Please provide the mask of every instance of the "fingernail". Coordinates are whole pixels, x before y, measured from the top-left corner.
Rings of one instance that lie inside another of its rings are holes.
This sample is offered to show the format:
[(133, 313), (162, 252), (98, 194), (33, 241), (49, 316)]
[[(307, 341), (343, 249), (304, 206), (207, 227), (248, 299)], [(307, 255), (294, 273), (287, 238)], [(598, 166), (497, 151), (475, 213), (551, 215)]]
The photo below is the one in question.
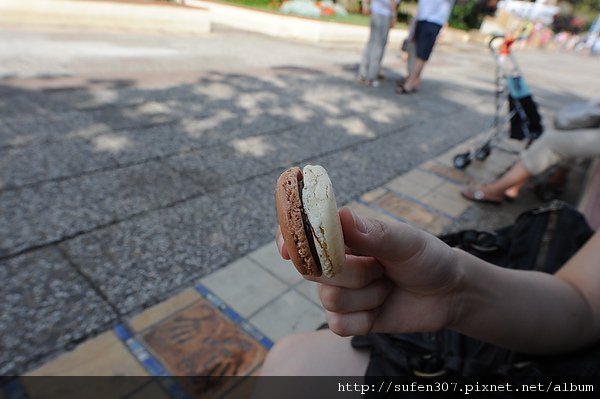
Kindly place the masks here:
[(356, 214), (352, 209), (351, 211), (353, 217), (354, 223), (354, 224), (357, 230), (362, 233), (365, 234), (367, 233), (367, 228), (365, 223), (361, 218), (361, 217)]

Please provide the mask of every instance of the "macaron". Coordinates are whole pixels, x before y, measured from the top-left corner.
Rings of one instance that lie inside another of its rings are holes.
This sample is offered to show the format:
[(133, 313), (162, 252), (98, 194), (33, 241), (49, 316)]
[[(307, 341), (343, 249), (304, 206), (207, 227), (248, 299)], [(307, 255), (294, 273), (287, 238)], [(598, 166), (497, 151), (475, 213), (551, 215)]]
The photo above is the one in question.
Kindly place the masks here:
[(342, 270), (345, 257), (345, 249), (343, 235), (333, 188), (331, 181), (326, 171), (322, 166), (314, 165), (307, 165), (302, 169), (295, 167), (289, 168), (281, 174), (276, 183), (275, 197), (278, 219), (283, 239), (291, 259), (297, 270), (303, 275), (332, 277)]

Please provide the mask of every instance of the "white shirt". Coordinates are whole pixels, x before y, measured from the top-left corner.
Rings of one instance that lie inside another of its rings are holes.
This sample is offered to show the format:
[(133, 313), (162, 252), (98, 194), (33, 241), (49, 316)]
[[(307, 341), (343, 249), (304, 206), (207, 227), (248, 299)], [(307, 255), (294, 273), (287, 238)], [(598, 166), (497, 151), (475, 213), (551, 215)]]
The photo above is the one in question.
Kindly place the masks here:
[[(391, 6), (390, 5), (390, 1), (388, 0), (371, 0), (371, 13), (386, 16), (392, 16)], [(396, 0), (396, 4), (398, 4), (400, 0)]]
[(448, 20), (454, 4), (454, 0), (419, 0), (418, 4), (417, 21), (428, 21), (443, 26)]

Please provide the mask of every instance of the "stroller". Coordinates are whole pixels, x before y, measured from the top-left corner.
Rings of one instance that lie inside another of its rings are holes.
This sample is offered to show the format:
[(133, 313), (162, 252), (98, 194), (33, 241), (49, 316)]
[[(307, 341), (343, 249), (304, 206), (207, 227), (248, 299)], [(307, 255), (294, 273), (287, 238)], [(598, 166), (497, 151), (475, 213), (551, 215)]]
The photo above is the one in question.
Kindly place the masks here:
[[(490, 39), (488, 46), (493, 55), (496, 62), (495, 75), (495, 113), (486, 126), (484, 133), (487, 133), (485, 139), (479, 140), (468, 152), (457, 154), (453, 159), (454, 168), (463, 169), (470, 164), (473, 158), (479, 161), (484, 161), (491, 154), (492, 148), (496, 147), (509, 152), (517, 152), (502, 148), (497, 145), (503, 135), (503, 129), (506, 123), (510, 121), (509, 137), (518, 140), (527, 140), (527, 147), (542, 134), (543, 130), (540, 114), (522, 75), (516, 60), (511, 51), (511, 46), (516, 42), (514, 38), (497, 35)], [(508, 114), (504, 116), (500, 115), (504, 110), (506, 101), (508, 102)], [(503, 41), (498, 45), (499, 40)], [(503, 97), (506, 92), (506, 99)]]

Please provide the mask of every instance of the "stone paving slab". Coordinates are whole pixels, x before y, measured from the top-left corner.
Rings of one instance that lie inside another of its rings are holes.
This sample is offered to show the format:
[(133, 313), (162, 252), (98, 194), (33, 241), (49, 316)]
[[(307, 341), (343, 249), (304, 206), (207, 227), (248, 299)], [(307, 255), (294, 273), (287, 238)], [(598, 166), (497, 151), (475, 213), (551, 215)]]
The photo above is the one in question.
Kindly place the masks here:
[(113, 130), (119, 130), (133, 128), (142, 125), (150, 126), (170, 123), (176, 121), (179, 116), (177, 110), (170, 107), (166, 104), (152, 101), (152, 97), (147, 97), (143, 103), (124, 107), (116, 107), (95, 109), (83, 111), (84, 114), (91, 116), (94, 120), (101, 121), (107, 125)]
[(289, 286), (295, 285), (303, 280), (302, 276), (293, 268), (289, 268), (289, 263), (281, 258), (275, 243), (273, 239), (271, 242), (248, 254), (248, 257), (257, 264), (285, 283)]
[[(124, 314), (155, 301), (155, 298), (211, 272), (273, 237), (275, 222), (275, 211), (272, 205), (272, 186), (277, 176), (257, 179), (225, 189), (219, 192), (199, 197), (163, 210), (159, 210), (64, 242), (64, 246), (73, 260), (106, 294), (110, 301)], [(132, 270), (140, 270), (134, 276), (130, 276)]]
[(435, 174), (426, 172), (419, 169), (413, 169), (405, 174), (389, 182), (385, 187), (389, 189), (402, 194), (410, 196), (416, 199), (424, 198), (427, 194), (437, 187), (443, 184), (444, 180)]
[(49, 114), (44, 107), (38, 105), (28, 96), (22, 95), (20, 91), (6, 86), (0, 83), (0, 92), (3, 96), (0, 96), (0, 115), (1, 119), (12, 118), (16, 118), (25, 116), (29, 116), (33, 113)]
[(323, 307), (320, 299), (318, 290), (318, 286), (312, 282), (304, 280), (294, 286), (294, 290), (299, 293), (303, 295), (319, 307)]
[(291, 333), (311, 331), (315, 330), (326, 321), (323, 308), (295, 290), (291, 290), (276, 298), (248, 320), (274, 341), (277, 341)]
[(188, 288), (166, 300), (147, 309), (143, 312), (129, 318), (128, 323), (129, 326), (134, 333), (141, 333), (149, 327), (163, 320), (186, 307), (200, 300), (201, 298), (200, 294), (193, 288)]
[[(261, 363), (267, 351), (249, 336), (245, 334), (230, 320), (205, 300), (201, 300), (174, 314), (167, 319), (155, 325), (140, 336), (141, 340), (145, 343), (166, 367), (170, 374), (179, 376), (248, 375)], [(205, 386), (193, 387), (189, 390), (196, 391), (207, 390)], [(195, 384), (192, 378), (191, 384)]]
[(460, 192), (462, 187), (452, 183), (443, 183), (442, 185), (437, 187), (433, 192), (429, 193), (426, 197), (422, 199), (423, 203), (438, 210), (446, 216), (453, 218), (459, 217), (472, 203), (461, 197)]
[(181, 130), (177, 126), (167, 124), (156, 126), (111, 132), (95, 137), (89, 145), (96, 151), (99, 151), (104, 154), (108, 154), (120, 165), (127, 165), (135, 163), (141, 163), (153, 158), (162, 157), (176, 154), (186, 151), (191, 148), (193, 141)]
[(180, 120), (178, 127), (183, 134), (187, 137), (190, 145), (199, 144), (208, 145), (219, 144), (233, 140), (240, 137), (254, 135), (267, 134), (283, 130), (291, 127), (293, 123), (286, 117), (271, 114), (267, 112), (256, 113), (233, 110), (221, 109), (216, 111), (210, 115), (202, 118), (193, 119), (188, 117)]
[[(453, 182), (462, 185), (468, 185), (474, 183), (474, 179), (470, 177), (465, 173), (459, 170), (446, 166), (434, 160), (424, 163), (422, 166), (422, 170), (430, 171), (434, 174)], [(406, 186), (398, 185), (400, 186), (392, 187), (402, 191)]]
[(223, 300), (228, 303), (236, 304), (236, 311), (243, 317), (249, 318), (260, 309), (282, 294), (288, 287), (271, 274), (263, 269), (248, 258), (243, 258), (217, 271), (202, 279), (201, 283), (217, 295)]
[(176, 202), (205, 192), (203, 186), (188, 178), (166, 167), (161, 162), (149, 162), (141, 165), (109, 170), (84, 176), (80, 178), (42, 184), (36, 187), (8, 191), (0, 193), (0, 213), (5, 216), (0, 221), (0, 230), (12, 232), (0, 238), (0, 257), (29, 248), (61, 240), (118, 220), (123, 220), (140, 213), (169, 205)]
[[(50, 376), (113, 376), (117, 375), (140, 376), (145, 376), (149, 375), (119, 340), (112, 331), (107, 331), (94, 338), (83, 343), (73, 350), (61, 356), (57, 359), (27, 373), (26, 376), (33, 376), (37, 377)], [(123, 379), (126, 387), (121, 394), (127, 393), (140, 384), (136, 381), (132, 387)]]
[(0, 285), (0, 295), (3, 299), (0, 304), (0, 375), (12, 374), (15, 370), (23, 371), (24, 364), (31, 364), (32, 360), (47, 356), (108, 327), (115, 319), (115, 314), (111, 308), (96, 292), (86, 279), (77, 273), (55, 247), (31, 252), (0, 263), (0, 281), (13, 283)]
[(54, 114), (36, 113), (33, 114), (29, 113), (25, 116), (2, 118), (0, 125), (0, 148), (11, 146), (22, 146), (28, 144), (38, 143), (69, 138), (80, 134), (88, 128), (96, 123), (92, 115), (75, 111), (69, 111), (61, 114), (59, 119)]
[(142, 216), (66, 241), (62, 244), (75, 264), (80, 265), (82, 270), (105, 294), (121, 313), (126, 314), (146, 304), (152, 304), (157, 296), (164, 296), (174, 289), (191, 283), (196, 278), (225, 264), (235, 258), (235, 254), (227, 249), (226, 238), (222, 231), (209, 228), (211, 221), (202, 216), (210, 213), (215, 204), (207, 197), (201, 197), (183, 205)]
[(44, 181), (78, 175), (87, 172), (109, 168), (117, 165), (112, 153), (105, 151), (99, 152), (88, 143), (84, 141), (71, 140), (66, 142), (35, 145), (9, 149), (0, 152), (0, 190), (34, 184)]
[(383, 221), (389, 223), (396, 223), (399, 221), (393, 217), (392, 217), (369, 205), (369, 200), (364, 202), (353, 202), (347, 205), (351, 209), (356, 212), (357, 212), (366, 217), (375, 218)]

